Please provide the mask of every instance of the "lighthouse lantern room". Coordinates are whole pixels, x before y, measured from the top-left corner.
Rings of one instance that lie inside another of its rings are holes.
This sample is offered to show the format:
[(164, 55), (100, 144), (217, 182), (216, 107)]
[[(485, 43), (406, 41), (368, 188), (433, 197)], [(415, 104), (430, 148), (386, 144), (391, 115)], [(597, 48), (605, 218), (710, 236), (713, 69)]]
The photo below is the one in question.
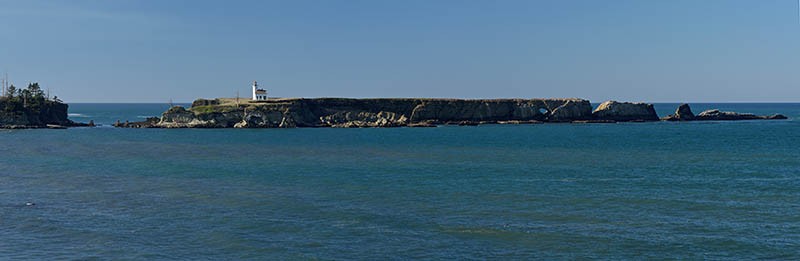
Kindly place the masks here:
[(259, 89), (258, 86), (257, 81), (254, 81), (253, 85), (252, 86), (253, 96), (253, 100), (256, 101), (260, 101), (267, 100), (267, 91), (264, 89)]

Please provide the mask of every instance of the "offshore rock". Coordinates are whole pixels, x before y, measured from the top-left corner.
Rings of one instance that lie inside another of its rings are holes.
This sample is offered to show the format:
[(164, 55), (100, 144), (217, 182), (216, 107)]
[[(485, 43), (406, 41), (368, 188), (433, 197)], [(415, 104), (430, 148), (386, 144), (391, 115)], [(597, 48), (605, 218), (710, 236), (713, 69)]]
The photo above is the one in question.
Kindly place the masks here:
[(615, 121), (632, 121), (636, 122), (647, 121), (658, 121), (659, 119), (652, 104), (624, 102), (608, 101), (599, 105), (598, 108), (593, 111), (592, 114), (596, 120)]
[(718, 110), (719, 109), (708, 110), (696, 115), (693, 114), (688, 104), (681, 104), (674, 115), (670, 115), (661, 119), (668, 121), (719, 121), (742, 120), (752, 120), (775, 119), (787, 119), (787, 117), (780, 114), (776, 114), (769, 116), (761, 116), (748, 113), (726, 112)]
[(135, 122), (131, 122), (125, 121), (127, 122), (121, 123), (119, 120), (114, 124), (111, 125), (115, 127), (132, 128), (154, 128), (158, 127), (156, 125), (160, 122), (160, 118), (156, 117), (149, 117), (144, 121)]
[(767, 116), (766, 119), (787, 119), (789, 118), (781, 114), (773, 114), (775, 115)]
[(661, 120), (672, 121), (690, 121), (695, 120), (695, 116), (690, 107), (688, 104), (681, 104), (676, 111), (675, 114), (665, 117)]
[(748, 113), (725, 112), (717, 109), (708, 110), (701, 113), (696, 116), (696, 120), (750, 120), (773, 119), (787, 119), (787, 117), (780, 114), (776, 114), (771, 116), (761, 116)]
[(274, 128), (319, 127), (353, 128), (374, 127), (434, 126), (443, 123), (466, 125), (489, 124), (504, 122), (533, 123), (558, 121), (592, 120), (591, 106), (588, 100), (576, 99), (482, 99), (476, 100), (399, 98), (391, 99), (369, 99), (317, 98), (313, 99), (293, 98), (272, 99), (264, 101), (251, 101), (226, 98), (212, 100), (200, 99), (195, 101), (189, 109), (178, 106), (172, 107), (163, 114), (158, 122), (145, 122), (134, 124), (114, 124), (119, 127), (197, 128)]

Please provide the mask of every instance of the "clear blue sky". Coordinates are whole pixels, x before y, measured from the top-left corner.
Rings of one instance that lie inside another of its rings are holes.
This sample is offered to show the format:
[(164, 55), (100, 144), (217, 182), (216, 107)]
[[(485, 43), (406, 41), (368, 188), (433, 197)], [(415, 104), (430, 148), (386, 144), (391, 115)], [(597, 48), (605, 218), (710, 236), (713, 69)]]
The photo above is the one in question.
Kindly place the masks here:
[(521, 98), (579, 97), (601, 102), (608, 99), (659, 102), (746, 101), (800, 101), (800, 23), (797, 0), (552, 0), (454, 1), (442, 0), (387, 0), (183, 1), (34, 1), (0, 0), (0, 72), (8, 71), (11, 81), (19, 87), (35, 80), (67, 102), (165, 102), (171, 98), (182, 103), (196, 98), (233, 97), (237, 89), (247, 97), (251, 81), (257, 80), (275, 97), (404, 97)]

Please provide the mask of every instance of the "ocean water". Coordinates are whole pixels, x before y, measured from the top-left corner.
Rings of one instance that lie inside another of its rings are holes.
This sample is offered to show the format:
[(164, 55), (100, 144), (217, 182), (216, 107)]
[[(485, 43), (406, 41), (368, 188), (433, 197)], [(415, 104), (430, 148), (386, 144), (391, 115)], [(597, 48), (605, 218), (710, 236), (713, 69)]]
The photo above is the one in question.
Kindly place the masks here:
[[(778, 121), (585, 124), (495, 125), (464, 127), (362, 129), (118, 129), (107, 127), (58, 130), (0, 130), (0, 259), (257, 259), (261, 260), (350, 259), (659, 259), (800, 259), (800, 104), (692, 104), (695, 113), (712, 108), (761, 114), (783, 113), (791, 119)], [(72, 120), (104, 124), (158, 115), (168, 106), (161, 104), (71, 104), (70, 111)], [(656, 104), (660, 117), (673, 112), (678, 104)]]

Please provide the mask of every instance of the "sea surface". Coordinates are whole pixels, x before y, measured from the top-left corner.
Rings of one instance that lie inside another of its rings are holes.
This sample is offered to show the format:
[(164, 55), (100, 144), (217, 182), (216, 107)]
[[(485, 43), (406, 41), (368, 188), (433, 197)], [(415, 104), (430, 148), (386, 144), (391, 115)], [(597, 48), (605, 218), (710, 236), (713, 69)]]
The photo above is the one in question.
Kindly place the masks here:
[[(724, 104), (691, 104), (695, 114), (709, 108), (761, 114), (783, 113), (789, 121), (677, 122), (597, 124), (488, 125), (469, 127), (342, 129), (117, 129), (107, 126), (118, 120), (138, 121), (166, 110), (166, 104), (70, 104), (70, 119), (82, 122), (93, 120), (104, 127), (61, 130), (0, 130), (0, 259), (139, 259), (223, 260), (240, 259), (274, 260), (515, 259), (800, 259), (800, 104)], [(678, 104), (656, 104), (659, 117), (673, 113)]]

